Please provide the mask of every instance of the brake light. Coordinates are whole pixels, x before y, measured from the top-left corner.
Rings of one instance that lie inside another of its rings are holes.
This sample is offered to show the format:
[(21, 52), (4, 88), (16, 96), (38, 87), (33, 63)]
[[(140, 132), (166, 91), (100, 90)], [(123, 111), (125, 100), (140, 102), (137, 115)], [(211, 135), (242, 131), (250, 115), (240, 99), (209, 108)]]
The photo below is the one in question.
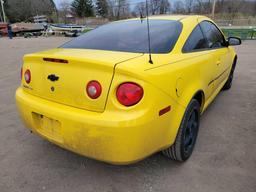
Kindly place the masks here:
[(63, 63), (68, 63), (68, 60), (63, 59), (51, 58), (43, 58), (44, 61), (50, 62)]
[(132, 106), (136, 104), (142, 99), (144, 92), (142, 87), (137, 84), (133, 83), (124, 83), (120, 85), (119, 86), (116, 93), (117, 100), (123, 105), (126, 106)]
[(24, 78), (27, 84), (29, 84), (31, 81), (31, 73), (29, 69), (28, 69), (25, 71)]
[(102, 90), (102, 88), (99, 82), (97, 81), (90, 81), (87, 85), (86, 91), (88, 96), (92, 99), (98, 99), (96, 98), (100, 97)]

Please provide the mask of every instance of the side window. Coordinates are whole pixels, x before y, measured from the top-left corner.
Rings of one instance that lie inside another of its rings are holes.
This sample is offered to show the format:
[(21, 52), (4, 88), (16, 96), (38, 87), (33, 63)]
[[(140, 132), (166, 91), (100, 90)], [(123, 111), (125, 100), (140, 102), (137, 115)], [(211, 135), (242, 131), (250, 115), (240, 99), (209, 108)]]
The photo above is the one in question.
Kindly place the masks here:
[(224, 47), (225, 41), (223, 36), (217, 27), (212, 23), (208, 21), (204, 21), (200, 23), (200, 25), (208, 41), (208, 46), (211, 48), (219, 48)]
[(197, 51), (208, 48), (208, 44), (205, 38), (199, 25), (197, 25), (188, 38), (183, 48), (183, 52), (188, 52)]

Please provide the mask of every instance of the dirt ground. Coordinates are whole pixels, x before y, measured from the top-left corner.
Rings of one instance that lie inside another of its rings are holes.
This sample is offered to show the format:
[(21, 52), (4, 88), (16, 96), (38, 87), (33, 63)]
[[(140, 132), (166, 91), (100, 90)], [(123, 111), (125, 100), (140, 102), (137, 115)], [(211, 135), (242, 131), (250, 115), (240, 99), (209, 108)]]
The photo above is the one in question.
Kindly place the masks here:
[(239, 60), (232, 90), (225, 92), (221, 92), (214, 102), (204, 114), (201, 120), (201, 125), (197, 144), (194, 153), (190, 160), (183, 164), (177, 163), (164, 158), (161, 154), (156, 154), (136, 164), (127, 166), (114, 166), (86, 158), (60, 148), (30, 133), (21, 122), (16, 111), (14, 96), (15, 90), (19, 85), (21, 61), (24, 54), (55, 47), (70, 39), (60, 38), (17, 39), (11, 40), (0, 38), (0, 192), (38, 192), (42, 191), (59, 192), (116, 192), (149, 192), (154, 191), (171, 192), (256, 192), (256, 186), (256, 58), (256, 41), (247, 41), (237, 48)]

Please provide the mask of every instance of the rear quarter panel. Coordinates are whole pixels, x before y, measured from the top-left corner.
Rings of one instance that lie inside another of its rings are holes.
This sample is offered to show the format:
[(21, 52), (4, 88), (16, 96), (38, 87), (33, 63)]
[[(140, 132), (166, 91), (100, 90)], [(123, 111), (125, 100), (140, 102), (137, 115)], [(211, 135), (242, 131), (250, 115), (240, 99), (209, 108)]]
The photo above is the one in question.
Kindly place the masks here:
[[(113, 113), (113, 120), (118, 113), (119, 123), (120, 128), (124, 123), (129, 129), (129, 134), (124, 140), (128, 139), (132, 141), (141, 140), (140, 146), (143, 153), (147, 151), (151, 151), (150, 154), (152, 154), (152, 149), (156, 152), (166, 148), (173, 144), (176, 137), (177, 129), (182, 118), (185, 109), (174, 100), (170, 96), (150, 82), (145, 79), (145, 76), (143, 76), (143, 72), (133, 73), (131, 71), (127, 71), (120, 68), (121, 65), (118, 65), (115, 70), (115, 74), (112, 82), (108, 98), (106, 108), (107, 111)], [(138, 84), (143, 87), (144, 93), (142, 100), (137, 104), (133, 106), (129, 107), (124, 106), (119, 103), (116, 97), (116, 93), (119, 85), (125, 82), (133, 82)], [(163, 115), (159, 115), (159, 111), (169, 106), (171, 106), (171, 110)], [(134, 134), (135, 132), (139, 132), (139, 134)], [(134, 116), (139, 117), (134, 119)], [(144, 126), (149, 125), (151, 126)]]

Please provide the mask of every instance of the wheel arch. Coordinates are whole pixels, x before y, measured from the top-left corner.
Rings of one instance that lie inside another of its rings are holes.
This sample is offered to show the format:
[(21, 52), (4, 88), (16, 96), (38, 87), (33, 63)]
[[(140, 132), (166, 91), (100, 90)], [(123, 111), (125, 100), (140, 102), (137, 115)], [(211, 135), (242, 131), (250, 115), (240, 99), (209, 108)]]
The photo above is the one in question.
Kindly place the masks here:
[(235, 65), (236, 66), (238, 58), (237, 54), (236, 56), (235, 54), (232, 65)]
[(203, 108), (204, 110), (205, 99), (205, 95), (203, 90), (198, 90), (194, 95), (191, 100), (194, 99), (195, 99), (199, 102), (200, 106), (200, 111), (202, 114)]
[(237, 62), (238, 56), (236, 55), (235, 54), (234, 61)]

